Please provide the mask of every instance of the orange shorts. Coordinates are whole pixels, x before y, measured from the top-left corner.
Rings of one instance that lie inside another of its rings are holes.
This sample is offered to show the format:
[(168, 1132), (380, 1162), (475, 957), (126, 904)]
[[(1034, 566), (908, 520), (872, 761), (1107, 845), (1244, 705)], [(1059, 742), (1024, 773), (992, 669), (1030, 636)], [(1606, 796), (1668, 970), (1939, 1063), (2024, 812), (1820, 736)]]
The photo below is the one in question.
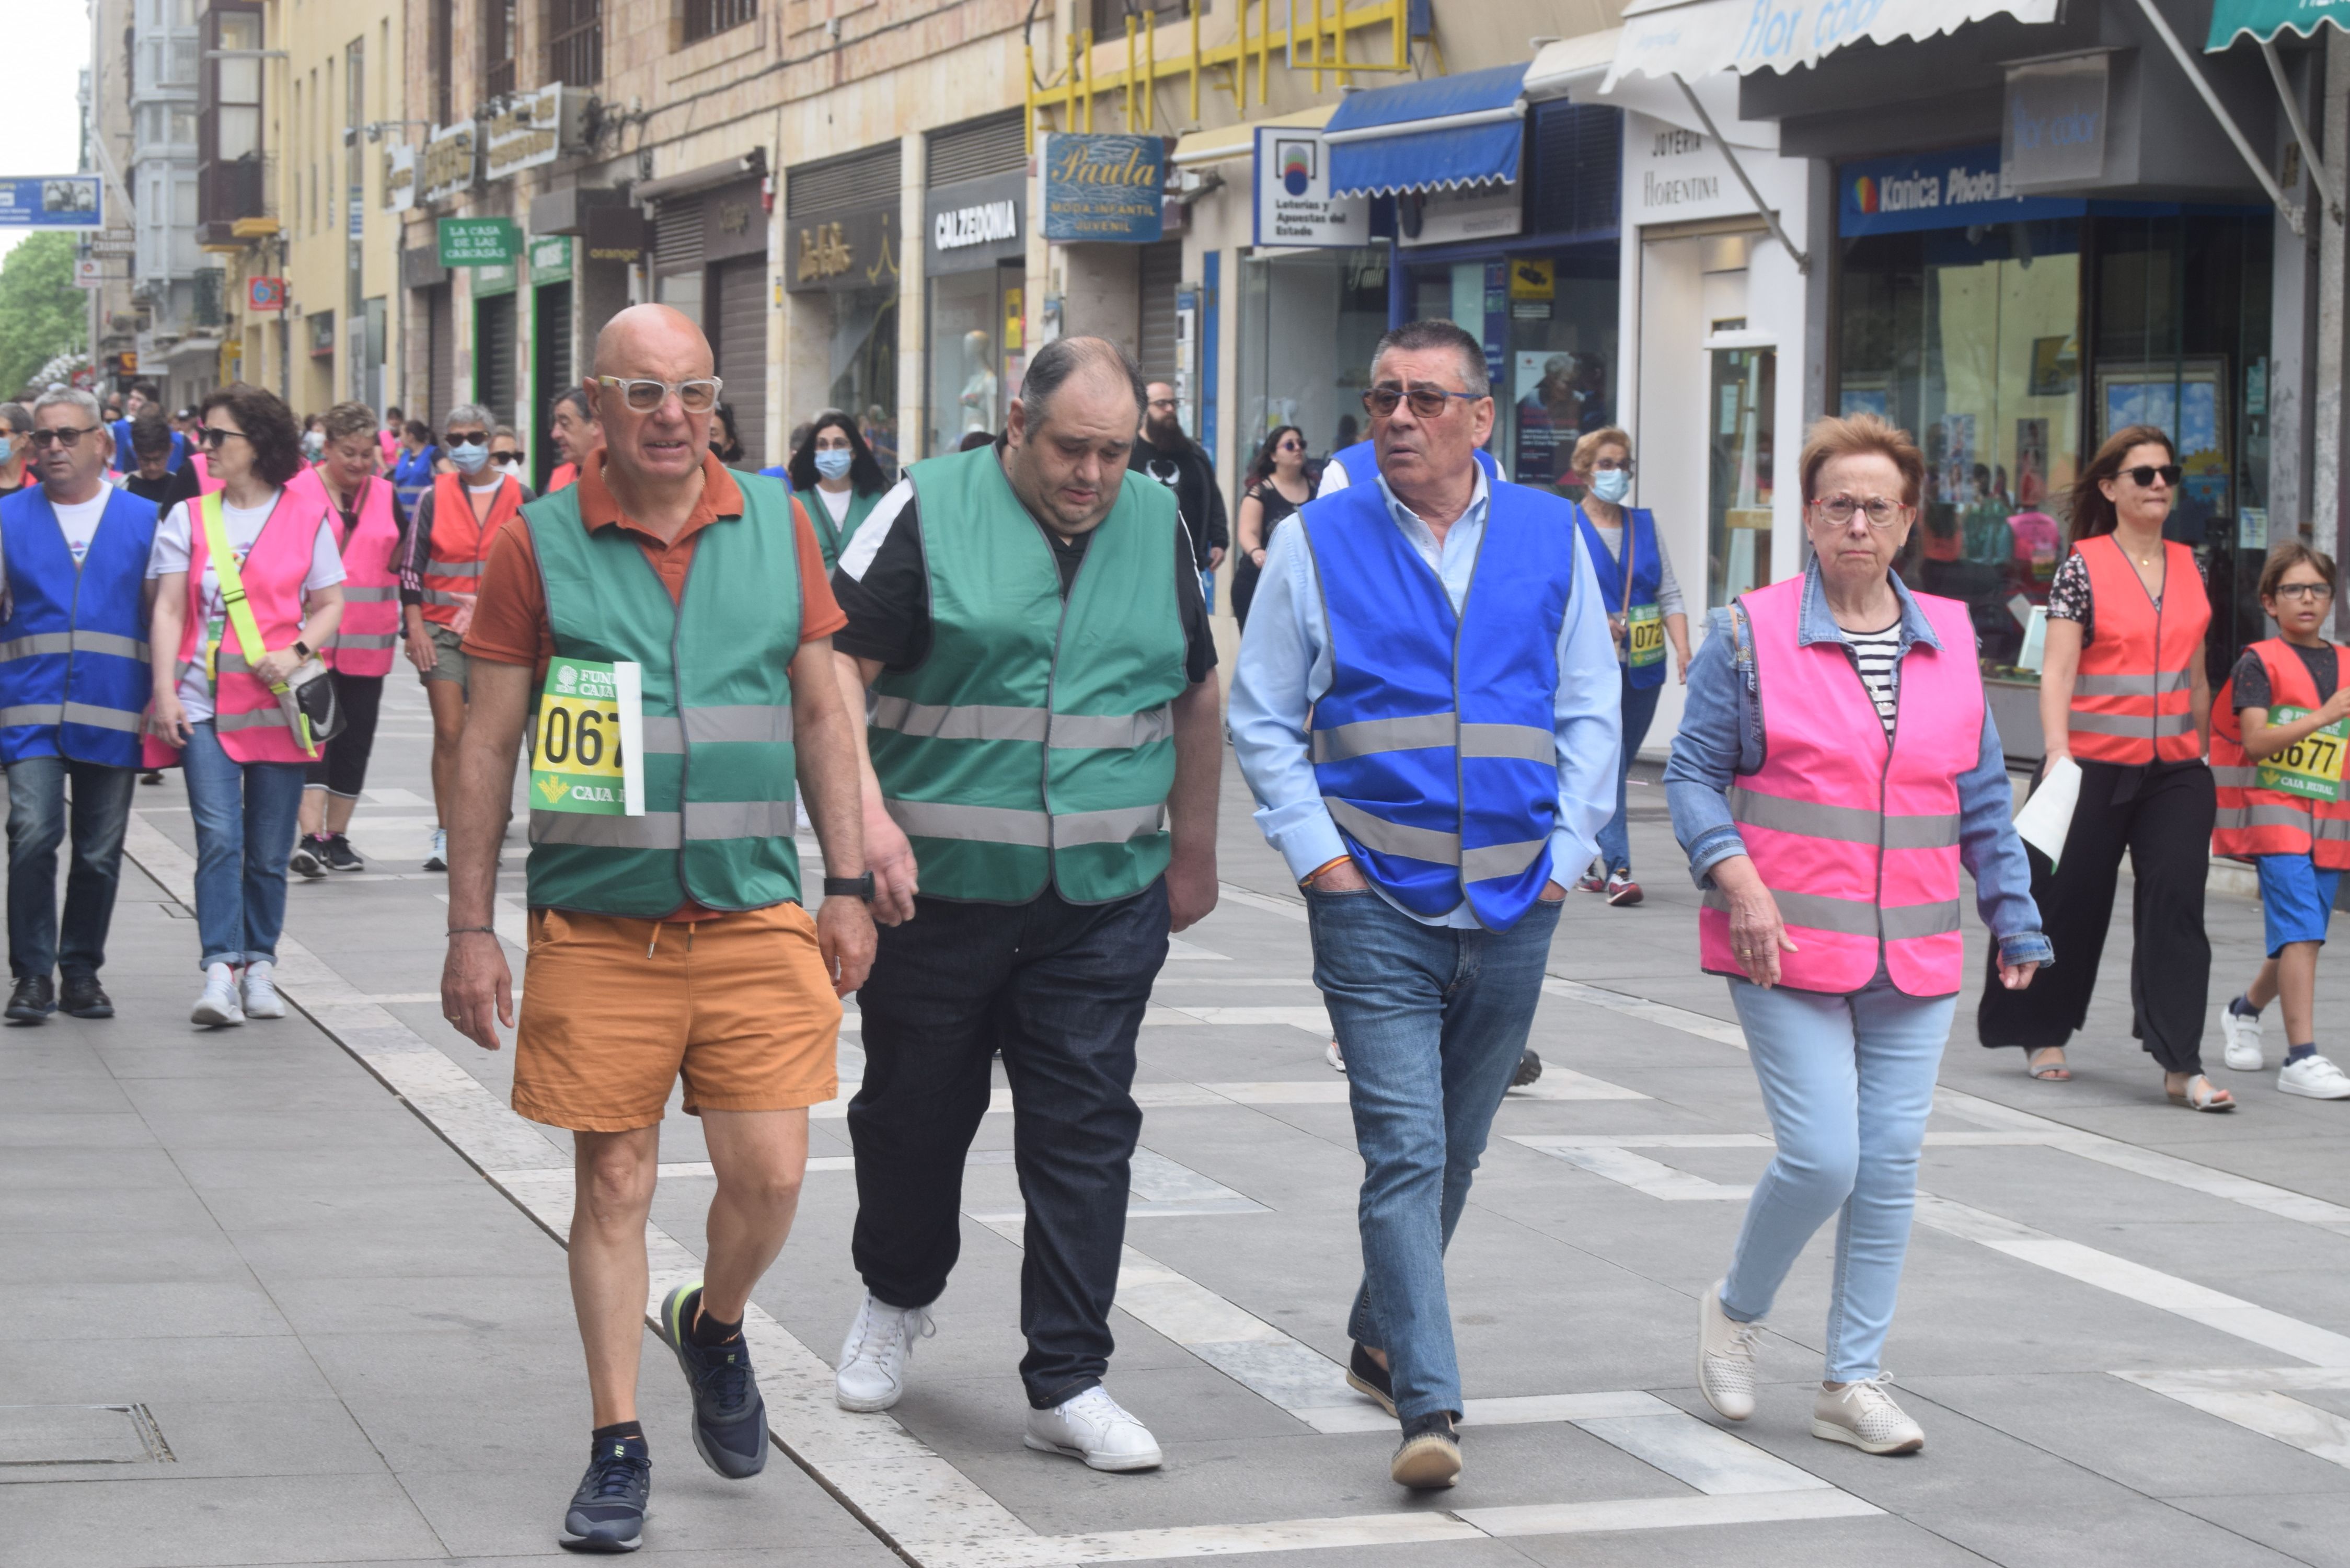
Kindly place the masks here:
[(531, 1120), (578, 1131), (619, 1132), (660, 1123), (672, 1085), (683, 1075), (685, 1110), (776, 1110), (809, 1106), (837, 1096), (837, 1042), (842, 1012), (820, 957), (814, 919), (801, 906), (787, 903), (683, 924), (545, 909), (533, 911), (516, 1045), (513, 1109)]

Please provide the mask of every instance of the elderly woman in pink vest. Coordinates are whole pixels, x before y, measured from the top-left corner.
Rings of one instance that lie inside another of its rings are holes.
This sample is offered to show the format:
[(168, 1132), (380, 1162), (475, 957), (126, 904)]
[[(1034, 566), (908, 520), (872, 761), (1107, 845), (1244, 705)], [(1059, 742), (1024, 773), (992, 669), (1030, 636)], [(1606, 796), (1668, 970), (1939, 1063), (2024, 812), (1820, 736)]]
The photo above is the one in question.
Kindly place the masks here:
[(1985, 702), (1973, 628), (1964, 603), (1910, 592), (1891, 571), (1916, 519), (1925, 462), (1908, 433), (1866, 416), (1820, 421), (1800, 457), (1810, 563), (1803, 575), (1747, 593), (1716, 618), (1690, 671), (1687, 711), (1665, 775), (1675, 827), (1702, 893), (1701, 964), (1728, 980), (1778, 1148), (1753, 1191), (1727, 1277), (1701, 1294), (1698, 1368), (1701, 1392), (1721, 1416), (1742, 1421), (1755, 1408), (1757, 1343), (1780, 1283), (1819, 1226), (1840, 1214), (1824, 1380), (1813, 1408), (1813, 1434), (1878, 1455), (1917, 1450), (1924, 1434), (1890, 1397), (1880, 1363), (1911, 1224), (1917, 1160), (1965, 965), (1960, 911), (1961, 865), (1975, 876), (1978, 911), (1998, 942), (2002, 983), (2021, 989), (2053, 956), (2032, 897), (1999, 738)]
[(270, 391), (233, 382), (203, 400), (200, 440), (217, 488), (174, 506), (158, 525), (147, 572), (155, 587), (150, 641), (153, 694), (150, 736), (164, 753), (176, 748), (182, 762), (197, 844), (196, 912), (205, 986), (192, 1013), (194, 1023), (217, 1026), (286, 1014), (273, 981), (276, 950), (285, 914), (287, 870), (307, 768), (319, 755), (293, 729), (276, 691), (315, 651), (332, 643), (343, 613), (344, 561), (328, 518), (328, 495), (303, 462), (299, 431), (287, 407)]

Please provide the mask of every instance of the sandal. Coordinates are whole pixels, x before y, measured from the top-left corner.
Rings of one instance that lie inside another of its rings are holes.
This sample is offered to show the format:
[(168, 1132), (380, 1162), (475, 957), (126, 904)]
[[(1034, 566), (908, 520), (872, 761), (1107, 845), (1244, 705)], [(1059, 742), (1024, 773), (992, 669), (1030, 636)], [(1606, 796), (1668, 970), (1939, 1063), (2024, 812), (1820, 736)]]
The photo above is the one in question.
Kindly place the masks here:
[(2052, 1062), (2043, 1062), (2038, 1059), (2048, 1052), (2061, 1052), (2064, 1047), (2043, 1047), (2027, 1053), (2027, 1070), (2030, 1076), (2036, 1080), (2051, 1082), (2069, 1082), (2072, 1076), (2067, 1066), (2061, 1059)]
[(2166, 1082), (2166, 1093), (2173, 1103), (2188, 1106), (2199, 1112), (2228, 1112), (2235, 1108), (2236, 1103), (2228, 1090), (2212, 1085), (2207, 1076), (2199, 1074), (2190, 1078), (2184, 1092), (2169, 1090)]

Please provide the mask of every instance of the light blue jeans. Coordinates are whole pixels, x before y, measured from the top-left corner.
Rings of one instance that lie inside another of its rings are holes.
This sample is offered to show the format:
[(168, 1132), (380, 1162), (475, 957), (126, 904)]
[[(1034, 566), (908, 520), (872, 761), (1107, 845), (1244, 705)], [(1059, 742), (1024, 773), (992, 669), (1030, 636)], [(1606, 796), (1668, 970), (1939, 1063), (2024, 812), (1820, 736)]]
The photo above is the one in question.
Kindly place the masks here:
[(1597, 835), (1597, 846), (1605, 872), (1630, 876), (1630, 861), (1628, 836), (1628, 773), (1650, 726), (1661, 695), (1662, 686), (1637, 688), (1631, 685), (1627, 675), (1624, 682), (1621, 714), (1621, 741), (1614, 815)]
[(1344, 1056), (1357, 1145), (1366, 1169), (1357, 1209), (1366, 1272), (1347, 1327), (1355, 1342), (1387, 1352), (1398, 1411), (1402, 1419), (1463, 1407), (1443, 1270), (1443, 1254), (1461, 1215), (1492, 1121), (1526, 1044), (1559, 911), (1556, 903), (1538, 903), (1505, 932), (1425, 926), (1393, 908), (1373, 891), (1307, 894), (1315, 974)]
[(294, 763), (239, 763), (221, 746), (213, 720), (195, 722), (182, 755), (198, 849), (194, 887), (202, 966), (274, 961), (286, 909), (287, 869), (305, 780), (305, 765)]
[(1881, 965), (1871, 983), (1851, 995), (1829, 995), (1779, 987), (1766, 990), (1738, 977), (1729, 982), (1777, 1143), (1777, 1152), (1751, 1199), (1721, 1298), (1726, 1315), (1744, 1323), (1766, 1316), (1781, 1282), (1813, 1234), (1830, 1216), (1838, 1216), (1833, 1293), (1827, 1326), (1825, 1377), (1841, 1383), (1877, 1376), (1910, 1233), (1918, 1157), (1957, 997), (1916, 998), (1895, 990)]

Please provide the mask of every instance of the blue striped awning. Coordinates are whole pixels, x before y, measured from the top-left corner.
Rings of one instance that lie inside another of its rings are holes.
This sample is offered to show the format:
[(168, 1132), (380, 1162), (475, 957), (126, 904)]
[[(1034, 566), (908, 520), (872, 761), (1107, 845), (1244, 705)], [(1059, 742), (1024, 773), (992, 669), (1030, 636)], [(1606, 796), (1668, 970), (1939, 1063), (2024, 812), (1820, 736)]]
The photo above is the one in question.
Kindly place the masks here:
[(1521, 94), (1526, 62), (1349, 94), (1339, 103), (1323, 130), (1330, 157), (1330, 192), (1333, 196), (1392, 194), (1515, 181), (1520, 168), (1525, 108)]

